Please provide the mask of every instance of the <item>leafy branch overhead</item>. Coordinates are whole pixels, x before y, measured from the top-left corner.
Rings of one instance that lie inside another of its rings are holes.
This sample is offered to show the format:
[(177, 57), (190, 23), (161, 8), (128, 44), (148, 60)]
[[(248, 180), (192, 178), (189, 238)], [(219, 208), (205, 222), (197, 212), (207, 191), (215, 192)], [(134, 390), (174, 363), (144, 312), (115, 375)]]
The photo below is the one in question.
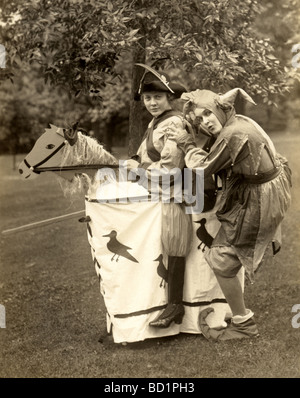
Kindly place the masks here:
[[(262, 10), (261, 3), (251, 0), (241, 2), (228, 0), (219, 1), (177, 0), (135, 0), (131, 1), (117, 0), (112, 1), (102, 0), (79, 1), (75, 0), (34, 1), (26, 0), (19, 3), (16, 23), (7, 26), (5, 32), (10, 65), (19, 57), (24, 62), (38, 64), (45, 78), (55, 85), (63, 86), (74, 94), (93, 92), (101, 92), (108, 83), (116, 84), (128, 77), (116, 65), (117, 61), (126, 54), (129, 58), (134, 50), (144, 45), (141, 39), (146, 39), (144, 50), (148, 60), (164, 59), (163, 66), (167, 68), (178, 68), (190, 75), (185, 78), (190, 89), (197, 87), (210, 88), (214, 86), (220, 88), (241, 84), (252, 94), (267, 97), (271, 94), (283, 93), (288, 86), (283, 66), (277, 58), (268, 38), (258, 38), (253, 24), (256, 17)], [(10, 6), (9, 11), (14, 9)]]

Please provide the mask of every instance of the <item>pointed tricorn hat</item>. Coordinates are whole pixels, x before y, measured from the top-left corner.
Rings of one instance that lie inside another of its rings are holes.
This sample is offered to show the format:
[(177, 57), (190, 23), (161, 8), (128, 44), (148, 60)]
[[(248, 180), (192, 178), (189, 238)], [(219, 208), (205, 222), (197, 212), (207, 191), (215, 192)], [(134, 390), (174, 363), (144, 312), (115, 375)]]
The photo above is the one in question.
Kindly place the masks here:
[(173, 94), (175, 98), (179, 98), (183, 93), (187, 91), (183, 85), (176, 83), (170, 81), (170, 78), (167, 73), (158, 71), (147, 65), (139, 63), (135, 64), (136, 65), (144, 68), (145, 71), (140, 81), (138, 91), (135, 97), (136, 101), (140, 99), (141, 94), (145, 92), (156, 91), (168, 92)]

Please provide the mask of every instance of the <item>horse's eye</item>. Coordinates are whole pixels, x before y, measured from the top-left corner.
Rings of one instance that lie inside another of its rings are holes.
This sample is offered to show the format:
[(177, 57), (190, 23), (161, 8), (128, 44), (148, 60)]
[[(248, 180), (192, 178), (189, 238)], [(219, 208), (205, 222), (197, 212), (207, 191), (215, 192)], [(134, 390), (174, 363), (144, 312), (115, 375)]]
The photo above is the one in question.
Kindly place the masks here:
[(53, 144), (49, 144), (45, 147), (48, 149), (51, 149), (55, 147), (55, 145)]

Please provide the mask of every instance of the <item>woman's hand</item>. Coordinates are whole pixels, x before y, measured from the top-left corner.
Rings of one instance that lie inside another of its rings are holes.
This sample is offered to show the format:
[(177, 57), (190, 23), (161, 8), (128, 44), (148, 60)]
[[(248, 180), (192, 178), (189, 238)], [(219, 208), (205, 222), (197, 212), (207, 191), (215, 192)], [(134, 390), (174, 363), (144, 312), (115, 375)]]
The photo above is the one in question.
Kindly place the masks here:
[(169, 126), (165, 131), (167, 139), (168, 139), (172, 140), (176, 142), (178, 147), (180, 147), (183, 151), (187, 146), (191, 145), (195, 146), (195, 143), (192, 136), (184, 129), (180, 129)]
[(135, 169), (139, 167), (139, 162), (135, 161), (137, 160), (131, 159), (126, 160), (123, 164), (125, 168), (126, 167), (130, 170)]
[(198, 126), (200, 123), (197, 118), (194, 112), (195, 111), (189, 111), (189, 112), (185, 114), (185, 117), (189, 123), (194, 126)]

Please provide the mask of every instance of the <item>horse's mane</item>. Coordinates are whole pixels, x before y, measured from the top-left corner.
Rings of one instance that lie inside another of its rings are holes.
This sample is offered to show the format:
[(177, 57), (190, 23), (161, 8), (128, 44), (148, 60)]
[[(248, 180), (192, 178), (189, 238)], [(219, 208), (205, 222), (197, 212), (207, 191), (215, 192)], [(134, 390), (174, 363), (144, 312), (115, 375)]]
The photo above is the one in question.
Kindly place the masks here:
[(62, 158), (62, 162), (61, 166), (70, 165), (76, 165), (87, 164), (91, 165), (96, 164), (102, 164), (113, 165), (118, 164), (118, 160), (114, 156), (104, 149), (102, 145), (95, 139), (78, 132), (78, 138), (74, 146), (66, 145), (63, 150)]
[[(61, 166), (88, 165), (98, 164), (111, 165), (117, 165), (118, 161), (114, 156), (104, 149), (102, 145), (95, 139), (78, 132), (78, 137), (76, 142), (73, 146), (69, 145), (64, 146), (62, 154)], [(65, 195), (68, 196), (77, 193), (90, 191), (95, 189), (95, 185), (100, 183), (99, 181), (85, 173), (79, 174), (74, 174), (74, 178), (70, 181), (64, 179), (60, 179), (60, 183)]]

